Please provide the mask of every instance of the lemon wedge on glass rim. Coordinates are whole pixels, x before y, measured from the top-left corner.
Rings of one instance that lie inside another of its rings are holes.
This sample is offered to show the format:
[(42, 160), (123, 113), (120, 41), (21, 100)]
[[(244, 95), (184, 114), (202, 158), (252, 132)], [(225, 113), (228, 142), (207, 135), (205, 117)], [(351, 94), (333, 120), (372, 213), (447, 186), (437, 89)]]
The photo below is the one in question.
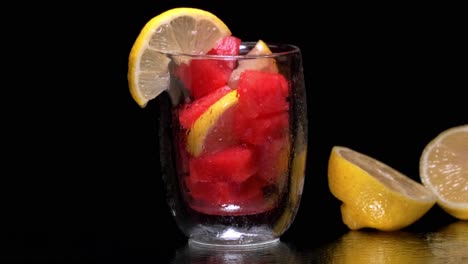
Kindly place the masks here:
[(201, 55), (207, 53), (216, 43), (219, 39), (232, 34), (224, 22), (210, 12), (195, 8), (181, 7), (168, 10), (154, 17), (145, 24), (134, 43), (130, 52), (128, 63), (128, 73), (127, 77), (131, 95), (140, 107), (145, 107), (149, 101), (153, 99), (168, 88), (170, 80), (168, 67), (170, 60), (162, 53), (180, 53)]
[(436, 202), (436, 198), (430, 190), (421, 184), (387, 165), (371, 157), (342, 146), (334, 146), (330, 155), (328, 167), (328, 182), (331, 193), (342, 202), (341, 208), (342, 220), (352, 231), (363, 228), (372, 228), (384, 231), (392, 231), (401, 229), (412, 224), (422, 217)]

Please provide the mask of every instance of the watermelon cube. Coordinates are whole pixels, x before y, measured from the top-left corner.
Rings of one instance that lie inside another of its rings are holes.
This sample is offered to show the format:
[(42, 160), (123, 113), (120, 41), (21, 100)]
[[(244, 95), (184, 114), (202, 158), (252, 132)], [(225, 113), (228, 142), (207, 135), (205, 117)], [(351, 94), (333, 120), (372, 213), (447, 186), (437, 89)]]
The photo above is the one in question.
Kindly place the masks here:
[(259, 116), (265, 116), (280, 112), (287, 111), (289, 107), (288, 99), (289, 93), (289, 86), (288, 82), (282, 74), (278, 73), (266, 72), (254, 70), (246, 70), (239, 76), (238, 89), (239, 96), (240, 98), (238, 108), (243, 116), (255, 118)]
[[(216, 46), (208, 52), (208, 54), (213, 55), (238, 55), (240, 50), (240, 47), (241, 39), (238, 38), (233, 36), (226, 36), (216, 43)], [(234, 60), (226, 60), (225, 63), (227, 68), (231, 69), (231, 71), (234, 69), (237, 64), (238, 63)]]
[(234, 36), (230, 35), (223, 38), (216, 43), (215, 47), (211, 49), (208, 53), (208, 54), (213, 55), (238, 55), (240, 50), (240, 47), (241, 39), (238, 38)]
[(257, 171), (256, 161), (253, 149), (241, 146), (235, 146), (213, 153), (208, 153), (196, 158), (192, 158), (189, 163), (190, 177), (195, 181), (218, 182), (237, 182), (237, 183), (245, 181)]
[(254, 118), (250, 118), (244, 115), (237, 113), (234, 117), (234, 131), (235, 136), (243, 142), (248, 143), (254, 145), (259, 145), (266, 144), (274, 139), (286, 136), (289, 132), (289, 116), (288, 112), (283, 111), (272, 115)]
[(252, 178), (242, 183), (228, 182), (213, 182), (197, 181), (190, 176), (186, 178), (185, 183), (190, 196), (195, 199), (219, 206), (229, 204), (235, 204), (240, 205), (240, 204), (253, 199), (259, 199), (263, 197), (263, 187), (265, 186), (265, 182), (260, 178)]
[[(236, 65), (236, 62), (232, 60), (217, 60), (192, 58), (188, 64), (181, 64), (175, 71), (175, 75), (178, 77), (191, 93), (194, 99), (198, 99), (227, 84), (230, 75)], [(239, 54), (240, 43), (240, 39), (232, 36), (228, 36), (217, 42), (216, 46), (209, 51), (208, 54), (213, 55), (235, 55)]]
[(189, 64), (182, 64), (176, 69), (175, 74), (182, 82), (191, 93), (192, 97), (196, 100), (227, 84), (227, 81), (232, 70), (222, 61), (203, 59), (192, 59)]
[(232, 182), (207, 182), (194, 180), (192, 176), (186, 177), (185, 182), (188, 194), (188, 200), (190, 205), (194, 210), (211, 215), (234, 215), (257, 214), (265, 211), (267, 209), (264, 198), (264, 188), (266, 183), (263, 179), (256, 177), (252, 177), (245, 181), (240, 183)]

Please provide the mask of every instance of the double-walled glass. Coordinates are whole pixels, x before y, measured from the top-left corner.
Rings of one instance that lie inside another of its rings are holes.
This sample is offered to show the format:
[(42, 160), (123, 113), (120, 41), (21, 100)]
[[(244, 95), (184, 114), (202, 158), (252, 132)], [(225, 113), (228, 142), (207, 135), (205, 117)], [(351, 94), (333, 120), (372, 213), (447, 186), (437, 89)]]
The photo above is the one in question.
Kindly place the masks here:
[(307, 106), (301, 52), (297, 46), (286, 44), (267, 44), (271, 54), (254, 56), (256, 43), (243, 42), (240, 47), (240, 54), (235, 56), (171, 54), (162, 54), (169, 59), (170, 87), (159, 100), (160, 109), (159, 126), (161, 166), (167, 193), (168, 203), (174, 218), (181, 230), (193, 244), (203, 246), (262, 246), (277, 242), (293, 221), (298, 210), (303, 189), (307, 147)]

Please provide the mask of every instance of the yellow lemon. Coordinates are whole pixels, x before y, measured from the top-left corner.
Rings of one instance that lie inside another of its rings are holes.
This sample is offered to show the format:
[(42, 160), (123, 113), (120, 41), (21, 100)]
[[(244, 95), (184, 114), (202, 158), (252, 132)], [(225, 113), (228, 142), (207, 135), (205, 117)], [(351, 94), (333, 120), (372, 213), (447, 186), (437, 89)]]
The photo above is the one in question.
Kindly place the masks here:
[(430, 189), (437, 197), (437, 204), (449, 214), (461, 220), (468, 220), (468, 124), (450, 128), (442, 132), (426, 145), (421, 156), (420, 163), (420, 175), (422, 183)]
[(413, 223), (422, 217), (436, 202), (436, 198), (431, 191), (418, 182), (401, 173), (387, 165), (373, 158), (348, 148), (340, 146), (336, 146), (332, 148), (328, 166), (328, 182), (331, 193), (342, 202), (341, 208), (342, 220), (351, 230), (363, 228), (372, 228), (385, 231), (391, 231), (403, 228)]
[(148, 101), (154, 98), (167, 89), (168, 89), (170, 80), (168, 67), (170, 60), (165, 54), (166, 53), (204, 54), (214, 47), (217, 41), (226, 36), (231, 35), (231, 33), (227, 26), (217, 17), (208, 11), (192, 8), (181, 7), (168, 10), (154, 17), (146, 23), (139, 34), (131, 49), (128, 64), (128, 81), (131, 94), (133, 98), (141, 107), (145, 107)]
[(213, 129), (217, 123), (218, 119), (230, 109), (238, 103), (238, 95), (237, 90), (233, 90), (228, 93), (221, 98), (212, 105), (201, 115), (197, 118), (192, 126), (189, 131), (187, 137), (187, 151), (192, 155), (196, 157), (200, 155), (204, 149), (206, 139), (209, 132), (213, 132)]

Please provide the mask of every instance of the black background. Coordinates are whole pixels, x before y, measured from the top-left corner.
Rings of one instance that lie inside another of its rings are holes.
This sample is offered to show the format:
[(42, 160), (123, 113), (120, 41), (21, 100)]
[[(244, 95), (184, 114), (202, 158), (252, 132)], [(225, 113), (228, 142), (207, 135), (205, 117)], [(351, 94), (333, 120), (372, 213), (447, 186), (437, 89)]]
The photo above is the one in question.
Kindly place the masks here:
[[(165, 202), (164, 188), (160, 175), (157, 132), (157, 108), (153, 101), (143, 110), (131, 98), (126, 80), (128, 55), (135, 39), (146, 22), (154, 16), (172, 7), (188, 6), (202, 8), (215, 14), (226, 23), (234, 35), (244, 40), (291, 43), (301, 47), (307, 90), (309, 125), (309, 145), (305, 186), (300, 210), (294, 223), (282, 239), (300, 248), (309, 249), (337, 238), (347, 230), (341, 221), (338, 201), (330, 194), (327, 184), (327, 163), (331, 148), (335, 145), (346, 146), (374, 157), (419, 182), (419, 158), (425, 145), (439, 133), (450, 127), (468, 123), (467, 92), (467, 43), (461, 8), (457, 6), (390, 4), (332, 4), (322, 5), (291, 0), (283, 3), (243, 1), (135, 1), (88, 4), (76, 1), (59, 3), (50, 6), (40, 3), (26, 5), (16, 18), (26, 24), (19, 27), (8, 27), (10, 49), (6, 49), (5, 56), (12, 59), (5, 74), (4, 117), (4, 189), (2, 201), (2, 218), (7, 221), (2, 229), (2, 258), (17, 260), (31, 259), (38, 260), (89, 260), (98, 259), (165, 263), (186, 241), (173, 221)], [(409, 229), (426, 231), (454, 220), (436, 206)]]

